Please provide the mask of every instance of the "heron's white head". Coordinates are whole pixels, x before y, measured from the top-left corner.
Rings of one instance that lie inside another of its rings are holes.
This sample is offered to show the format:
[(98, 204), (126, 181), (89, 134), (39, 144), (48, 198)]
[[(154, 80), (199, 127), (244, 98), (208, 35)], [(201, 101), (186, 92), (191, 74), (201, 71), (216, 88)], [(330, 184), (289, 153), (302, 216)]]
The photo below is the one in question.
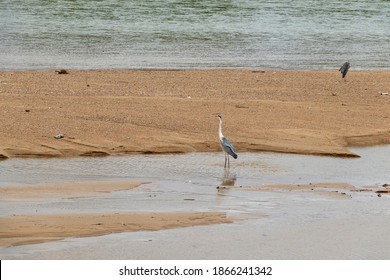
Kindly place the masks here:
[(223, 138), (222, 129), (222, 118), (221, 113), (218, 113), (217, 116), (219, 120), (219, 128), (218, 130), (219, 134), (219, 138), (221, 139)]

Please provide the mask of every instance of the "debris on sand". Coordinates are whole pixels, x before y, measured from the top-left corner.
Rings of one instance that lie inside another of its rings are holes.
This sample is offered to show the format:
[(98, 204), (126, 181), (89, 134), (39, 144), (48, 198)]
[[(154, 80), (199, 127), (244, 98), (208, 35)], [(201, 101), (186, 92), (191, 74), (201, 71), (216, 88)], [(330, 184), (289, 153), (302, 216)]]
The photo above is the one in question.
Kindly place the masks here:
[(0, 160), (4, 160), (9, 158), (8, 157), (2, 154), (0, 154)]
[(54, 71), (59, 74), (69, 74), (67, 70), (63, 69), (58, 70)]

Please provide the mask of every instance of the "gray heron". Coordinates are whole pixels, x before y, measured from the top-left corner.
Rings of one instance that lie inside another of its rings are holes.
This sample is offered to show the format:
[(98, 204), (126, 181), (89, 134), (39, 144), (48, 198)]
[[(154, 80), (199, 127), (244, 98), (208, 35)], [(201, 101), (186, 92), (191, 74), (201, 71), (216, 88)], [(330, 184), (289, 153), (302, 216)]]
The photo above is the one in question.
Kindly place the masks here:
[(345, 78), (350, 67), (350, 62), (348, 61), (346, 62), (340, 67), (339, 71), (341, 72), (343, 80)]
[(222, 118), (221, 114), (218, 114), (217, 116), (219, 120), (219, 139), (220, 145), (223, 151), (224, 151), (225, 159), (224, 168), (226, 168), (226, 164), (228, 164), (229, 169), (230, 167), (229, 155), (233, 157), (235, 160), (238, 157), (233, 146), (226, 137), (223, 136), (222, 131)]

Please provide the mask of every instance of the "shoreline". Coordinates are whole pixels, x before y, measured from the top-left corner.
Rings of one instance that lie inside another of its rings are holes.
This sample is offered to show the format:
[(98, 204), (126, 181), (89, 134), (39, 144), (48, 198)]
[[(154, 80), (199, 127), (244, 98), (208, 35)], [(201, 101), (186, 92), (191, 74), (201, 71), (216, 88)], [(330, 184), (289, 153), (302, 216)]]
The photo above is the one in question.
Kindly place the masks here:
[[(212, 66), (208, 67), (170, 67), (172, 68), (167, 67), (155, 68), (157, 67), (144, 68), (140, 67), (128, 68), (124, 67), (122, 68), (118, 67), (108, 68), (77, 68), (67, 67), (63, 68), (59, 67), (30, 68), (8, 68), (0, 69), (0, 73), (5, 72), (16, 72), (14, 73), (23, 72), (54, 72), (59, 70), (64, 69), (70, 72), (82, 72), (105, 71), (172, 71), (239, 71), (252, 71), (256, 72), (273, 71), (280, 72), (278, 71), (295, 72), (295, 71), (302, 72), (326, 72), (333, 71), (338, 72), (338, 67), (319, 68), (307, 69), (274, 67), (276, 68), (256, 67), (245, 67), (235, 66), (227, 67), (223, 66), (219, 67), (217, 66), (211, 67)], [(383, 71), (390, 71), (390, 67), (374, 68), (355, 68), (354, 66), (352, 71), (356, 72)]]
[[(53, 71), (36, 70), (11, 72), (0, 71), (0, 116), (3, 122), (0, 128), (0, 159), (31, 157), (61, 157), (202, 152), (220, 152), (217, 131), (218, 123), (214, 115), (219, 112), (223, 115), (223, 131), (233, 144), (238, 152), (250, 152), (263, 151), (349, 157), (357, 157), (347, 149), (351, 146), (366, 146), (390, 144), (390, 70), (350, 70), (345, 83), (337, 70), (249, 70), (225, 69), (201, 70), (183, 69), (173, 70), (145, 69), (141, 70), (68, 70), (69, 74), (61, 75)], [(63, 134), (65, 138), (55, 139), (58, 134)]]

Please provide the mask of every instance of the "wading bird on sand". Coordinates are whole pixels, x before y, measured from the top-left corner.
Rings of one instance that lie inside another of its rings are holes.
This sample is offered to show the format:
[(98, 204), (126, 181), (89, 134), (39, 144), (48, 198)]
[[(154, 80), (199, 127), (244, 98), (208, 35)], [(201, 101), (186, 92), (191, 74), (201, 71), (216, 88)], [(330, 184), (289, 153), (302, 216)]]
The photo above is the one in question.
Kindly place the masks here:
[(224, 167), (225, 169), (227, 164), (228, 166), (229, 169), (230, 167), (229, 155), (233, 157), (235, 160), (238, 157), (233, 146), (226, 137), (223, 136), (222, 131), (222, 118), (221, 114), (218, 114), (217, 116), (219, 120), (219, 139), (220, 145), (221, 147), (224, 152), (225, 158), (225, 162)]

